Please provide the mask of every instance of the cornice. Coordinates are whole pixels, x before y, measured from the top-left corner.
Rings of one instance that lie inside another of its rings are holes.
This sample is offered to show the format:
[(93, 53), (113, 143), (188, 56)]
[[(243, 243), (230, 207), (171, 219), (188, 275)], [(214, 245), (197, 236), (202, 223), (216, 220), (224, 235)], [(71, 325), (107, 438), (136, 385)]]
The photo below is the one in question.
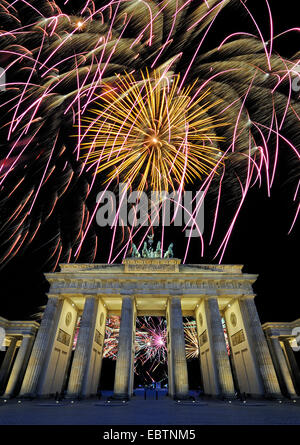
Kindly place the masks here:
[(229, 293), (235, 295), (236, 293), (248, 295), (253, 294), (252, 284), (254, 280), (237, 277), (229, 279), (206, 278), (199, 279), (192, 277), (186, 278), (178, 277), (174, 278), (157, 276), (152, 278), (144, 277), (137, 279), (133, 277), (121, 277), (115, 278), (111, 277), (101, 278), (92, 276), (87, 277), (69, 276), (64, 276), (60, 275), (49, 279), (51, 286), (49, 295), (59, 295), (66, 291), (70, 293), (74, 292), (89, 293), (100, 293), (109, 290), (113, 293), (139, 292), (145, 293), (149, 290), (153, 291), (158, 290), (164, 291), (168, 289), (169, 293), (182, 291), (186, 294), (205, 293), (209, 290), (213, 290), (216, 294), (225, 292), (229, 290)]

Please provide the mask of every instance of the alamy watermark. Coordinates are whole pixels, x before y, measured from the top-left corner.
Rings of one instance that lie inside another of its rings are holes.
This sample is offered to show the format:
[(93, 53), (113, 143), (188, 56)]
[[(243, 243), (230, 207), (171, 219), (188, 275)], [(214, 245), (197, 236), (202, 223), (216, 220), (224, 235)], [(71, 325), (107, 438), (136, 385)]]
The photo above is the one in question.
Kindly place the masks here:
[(191, 191), (185, 191), (181, 192), (177, 191), (170, 192), (164, 191), (159, 192), (153, 191), (148, 195), (142, 191), (132, 191), (129, 193), (127, 185), (120, 182), (118, 195), (110, 191), (106, 190), (98, 193), (96, 200), (98, 204), (98, 209), (96, 215), (96, 221), (99, 226), (103, 227), (108, 226), (113, 227), (117, 225), (124, 227), (129, 226), (133, 227), (144, 226), (144, 227), (161, 225), (165, 227), (174, 226), (184, 228), (186, 237), (198, 237), (202, 235), (204, 230), (204, 196), (203, 192), (194, 193)]
[(292, 349), (296, 352), (300, 351), (300, 326), (298, 327), (293, 328), (292, 333), (292, 334), (295, 338), (293, 340), (291, 344)]
[(5, 351), (6, 349), (5, 345), (5, 341), (6, 333), (4, 328), (0, 327), (0, 351)]
[(6, 91), (6, 71), (2, 68), (0, 66), (0, 92), (2, 91)]
[(295, 77), (292, 82), (292, 90), (295, 92), (300, 92), (300, 66), (298, 63), (293, 69), (294, 74), (296, 71), (297, 75), (296, 73)]

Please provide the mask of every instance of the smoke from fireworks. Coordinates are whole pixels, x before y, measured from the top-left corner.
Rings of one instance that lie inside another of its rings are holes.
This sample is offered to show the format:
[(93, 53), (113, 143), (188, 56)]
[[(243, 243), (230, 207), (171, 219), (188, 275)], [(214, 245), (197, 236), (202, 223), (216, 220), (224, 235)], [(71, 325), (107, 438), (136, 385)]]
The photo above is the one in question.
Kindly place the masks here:
[[(298, 161), (300, 107), (294, 84), (299, 82), (299, 53), (288, 59), (276, 52), (278, 42), (298, 33), (299, 29), (288, 29), (276, 36), (269, 0), (260, 2), (269, 25), (266, 29), (259, 26), (251, 1), (233, 0), (115, 0), (78, 2), (79, 7), (70, 1), (26, 0), (12, 1), (0, 0), (0, 105), (0, 204), (2, 225), (0, 235), (2, 267), (15, 256), (24, 256), (44, 269), (55, 269), (59, 262), (92, 262), (104, 243), (94, 221), (97, 209), (96, 196), (103, 183), (112, 188), (122, 175), (131, 182), (136, 178), (141, 188), (176, 186), (181, 189), (185, 179), (197, 178), (194, 188), (195, 193), (203, 192), (215, 207), (208, 233), (208, 242), (212, 242), (218, 227), (218, 215), (221, 203), (225, 200), (231, 201), (232, 216), (215, 255), (221, 261), (237, 218), (251, 187), (265, 184), (269, 195), (275, 178), (279, 153)], [(109, 261), (125, 256), (136, 238), (146, 236), (134, 227), (118, 234), (115, 226), (112, 231)], [(121, 125), (127, 107), (133, 106), (140, 94), (155, 100), (164, 117), (156, 121), (150, 105), (146, 112), (138, 116), (142, 102), (138, 101)], [(82, 146), (86, 141), (86, 123), (97, 106), (102, 119), (94, 118), (95, 144), (88, 148), (89, 155), (82, 159)], [(299, 213), (297, 163), (289, 166), (295, 181), (292, 199), (297, 207), (291, 230)], [(175, 81), (167, 87), (159, 85), (152, 94), (147, 88), (157, 75)], [(209, 105), (202, 107), (200, 116), (190, 108), (209, 90)], [(190, 101), (182, 99), (183, 112), (180, 116), (169, 109), (179, 98), (193, 93)], [(241, 28), (237, 33), (226, 18), (237, 18)], [(140, 143), (144, 136), (151, 139), (137, 149), (132, 146), (133, 142)], [(214, 125), (214, 116), (222, 119), (226, 126)], [(123, 240), (122, 251), (118, 251), (117, 236)], [(187, 258), (190, 242), (188, 237), (183, 262)], [(200, 208), (196, 208), (191, 216), (193, 223)], [(167, 117), (177, 119), (175, 125), (169, 123)], [(221, 39), (215, 31), (223, 28)], [(119, 133), (113, 142), (112, 133)], [(112, 101), (111, 108), (107, 105), (107, 99)], [(116, 98), (122, 106), (117, 109)]]

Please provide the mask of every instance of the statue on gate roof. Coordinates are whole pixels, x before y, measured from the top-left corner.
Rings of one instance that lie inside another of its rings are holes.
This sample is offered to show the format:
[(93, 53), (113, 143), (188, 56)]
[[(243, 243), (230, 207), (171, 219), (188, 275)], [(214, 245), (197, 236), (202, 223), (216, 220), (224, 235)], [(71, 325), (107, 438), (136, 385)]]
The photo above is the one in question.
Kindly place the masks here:
[(161, 243), (159, 240), (157, 243), (155, 251), (152, 246), (153, 242), (154, 234), (147, 236), (148, 240), (148, 247), (147, 245), (147, 241), (145, 241), (143, 245), (142, 251), (141, 254), (138, 250), (138, 249), (134, 243), (132, 245), (132, 252), (131, 256), (134, 258), (141, 258), (139, 257), (148, 258), (173, 258), (174, 254), (173, 253), (173, 248), (174, 244), (172, 242), (169, 246), (166, 252), (163, 254), (161, 247)]
[(171, 243), (168, 248), (164, 255), (164, 258), (173, 258), (174, 254), (173, 253), (173, 248), (174, 244), (172, 243)]
[(132, 254), (131, 256), (136, 258), (140, 258), (141, 256), (135, 244), (133, 242), (132, 247)]

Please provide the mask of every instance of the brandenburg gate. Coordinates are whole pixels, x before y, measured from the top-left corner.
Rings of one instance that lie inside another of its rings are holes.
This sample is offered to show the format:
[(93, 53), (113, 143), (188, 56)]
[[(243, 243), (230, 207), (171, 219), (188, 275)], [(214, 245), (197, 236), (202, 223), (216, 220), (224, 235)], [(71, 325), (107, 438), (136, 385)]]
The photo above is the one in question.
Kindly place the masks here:
[[(183, 323), (183, 316), (192, 316), (196, 319), (199, 342), (201, 371), (205, 394), (220, 397), (234, 397), (236, 383), (241, 391), (256, 397), (281, 397), (281, 391), (266, 339), (257, 313), (252, 286), (258, 276), (242, 273), (242, 265), (214, 265), (196, 264), (182, 265), (179, 258), (151, 258), (131, 257), (124, 260), (122, 264), (61, 264), (61, 272), (45, 274), (50, 286), (46, 309), (34, 343), (19, 395), (25, 397), (49, 397), (67, 386), (67, 398), (88, 397), (97, 393), (100, 378), (106, 319), (109, 315), (117, 315), (121, 317), (114, 387), (114, 398), (129, 398), (133, 392), (133, 373), (136, 316), (150, 315), (167, 317), (168, 385), (169, 395), (181, 399), (188, 397), (188, 380)], [(79, 315), (81, 319), (75, 351), (71, 362), (72, 345)], [(225, 320), (232, 356), (230, 361), (226, 346), (222, 319)]]

